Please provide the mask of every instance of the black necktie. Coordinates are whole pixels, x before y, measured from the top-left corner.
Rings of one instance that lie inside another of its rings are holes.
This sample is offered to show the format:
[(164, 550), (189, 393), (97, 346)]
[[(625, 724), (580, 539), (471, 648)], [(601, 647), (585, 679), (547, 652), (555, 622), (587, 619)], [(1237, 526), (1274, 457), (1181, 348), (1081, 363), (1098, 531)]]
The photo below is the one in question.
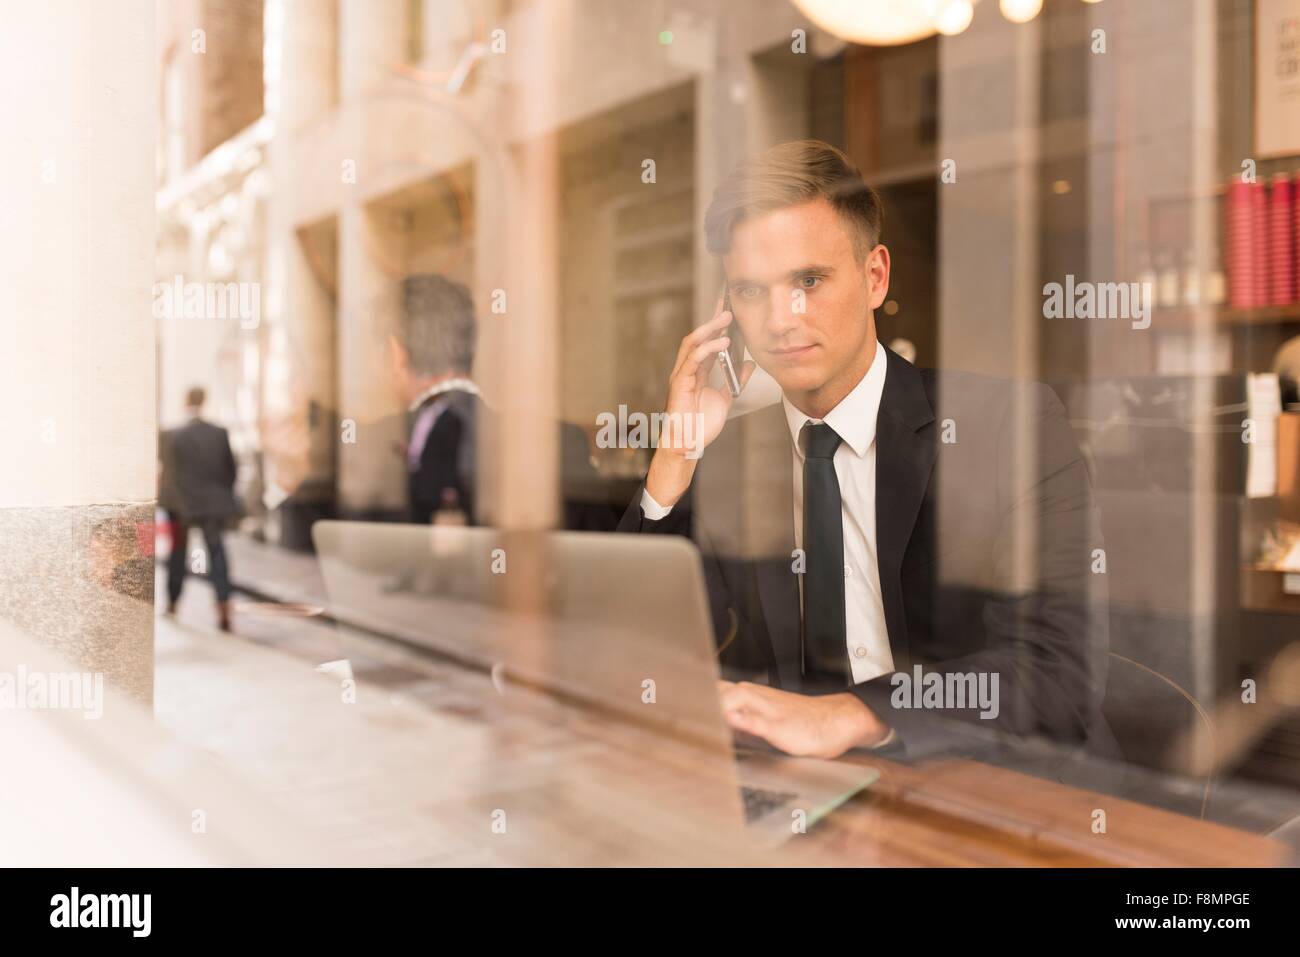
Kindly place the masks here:
[(803, 470), (803, 544), (806, 560), (804, 584), (804, 641), (805, 673), (808, 677), (840, 686), (848, 686), (850, 673), (846, 643), (846, 624), (841, 494), (832, 458), (842, 439), (829, 425), (808, 423), (804, 425), (805, 455)]

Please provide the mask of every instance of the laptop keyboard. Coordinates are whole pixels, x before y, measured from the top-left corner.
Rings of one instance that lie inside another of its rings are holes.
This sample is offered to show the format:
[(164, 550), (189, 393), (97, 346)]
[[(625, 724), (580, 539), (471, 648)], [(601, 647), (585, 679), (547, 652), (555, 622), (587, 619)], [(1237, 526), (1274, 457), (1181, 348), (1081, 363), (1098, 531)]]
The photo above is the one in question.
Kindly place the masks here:
[(774, 791), (750, 787), (741, 785), (740, 790), (744, 807), (744, 812), (746, 823), (752, 823), (786, 804), (796, 796), (793, 792)]

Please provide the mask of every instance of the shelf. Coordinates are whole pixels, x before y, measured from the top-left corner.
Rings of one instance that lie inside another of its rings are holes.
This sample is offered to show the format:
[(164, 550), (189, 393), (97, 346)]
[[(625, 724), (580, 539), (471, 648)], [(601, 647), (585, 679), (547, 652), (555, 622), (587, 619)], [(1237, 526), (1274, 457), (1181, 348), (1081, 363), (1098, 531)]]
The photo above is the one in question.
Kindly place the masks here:
[(1286, 305), (1239, 309), (1223, 306), (1196, 309), (1188, 307), (1156, 307), (1152, 313), (1152, 328), (1162, 325), (1166, 328), (1180, 325), (1190, 327), (1202, 315), (1207, 313), (1212, 316), (1213, 324), (1228, 326), (1257, 325), (1280, 325), (1300, 322), (1300, 303)]
[(1275, 613), (1300, 614), (1300, 595), (1292, 591), (1294, 581), (1300, 578), (1300, 574), (1269, 568), (1262, 568), (1252, 565), (1244, 565), (1240, 573), (1240, 606), (1243, 610)]

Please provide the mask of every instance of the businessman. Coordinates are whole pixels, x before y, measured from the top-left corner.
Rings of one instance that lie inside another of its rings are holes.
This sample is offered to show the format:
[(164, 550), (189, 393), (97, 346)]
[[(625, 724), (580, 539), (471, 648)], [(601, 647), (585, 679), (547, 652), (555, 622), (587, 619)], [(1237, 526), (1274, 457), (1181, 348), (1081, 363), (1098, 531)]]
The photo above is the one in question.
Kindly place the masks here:
[(474, 432), (480, 399), (479, 389), (471, 377), (476, 335), (473, 301), (467, 288), (440, 275), (409, 276), (401, 285), (401, 324), (397, 335), (389, 338), (390, 359), (411, 418), (405, 452), (409, 504), (413, 523), (429, 524), (438, 512), (459, 513), (471, 520), (474, 515)]
[[(779, 145), (735, 168), (718, 187), (704, 220), (708, 247), (722, 258), (730, 305), (683, 339), (668, 383), (667, 422), (701, 424), (664, 431), (642, 489), (623, 516), (620, 532), (691, 535), (701, 547), (724, 675), (721, 701), (731, 727), (793, 754), (832, 758), (857, 747), (918, 755), (951, 749), (968, 738), (1037, 736), (1111, 752), (1114, 743), (1099, 714), (1107, 642), (1104, 580), (1091, 572), (1101, 539), (1089, 481), (1059, 401), (1048, 388), (961, 373), (919, 370), (878, 342), (874, 316), (889, 291), (890, 254), (880, 242), (883, 212), (878, 198), (842, 153), (825, 143), (807, 140)], [(712, 373), (737, 334), (752, 357), (738, 369), (742, 389), (758, 364), (780, 385), (781, 402), (728, 420), (733, 395)]]
[[(422, 274), (405, 277), (400, 286), (400, 322), (388, 343), (393, 379), (408, 410), (407, 440), (404, 450), (411, 522), (426, 524), (450, 516), (470, 524), (484, 524), (485, 518), (475, 496), (477, 477), (476, 430), (495, 417), (471, 375), (476, 343), (476, 322), (472, 298), (466, 286), (439, 275)], [(564, 527), (573, 530), (610, 531), (617, 523), (618, 509), (612, 508), (593, 468), (586, 436), (575, 426), (566, 422), (559, 427), (561, 482)]]
[(222, 631), (231, 631), (229, 569), (222, 537), (225, 524), (238, 513), (238, 504), (233, 491), (236, 468), (227, 430), (201, 417), (206, 395), (204, 388), (194, 386), (186, 394), (187, 423), (163, 434), (161, 445), (162, 471), (160, 479), (160, 501), (168, 511), (173, 527), (173, 543), (168, 565), (168, 613), (174, 615), (189, 567), (188, 542), (189, 528), (197, 526), (202, 530), (207, 554), (208, 574), (216, 594), (219, 625)]

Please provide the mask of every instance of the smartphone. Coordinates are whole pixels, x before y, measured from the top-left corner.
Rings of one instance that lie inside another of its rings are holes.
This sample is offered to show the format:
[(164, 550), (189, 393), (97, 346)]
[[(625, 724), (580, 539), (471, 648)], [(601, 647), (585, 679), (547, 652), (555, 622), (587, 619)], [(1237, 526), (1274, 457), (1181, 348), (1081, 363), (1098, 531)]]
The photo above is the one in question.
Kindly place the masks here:
[(728, 288), (724, 293), (723, 310), (732, 313), (732, 320), (726, 333), (731, 339), (729, 346), (719, 354), (719, 363), (729, 391), (733, 398), (740, 396), (741, 388), (738, 372), (744, 355), (744, 345), (739, 326), (735, 320), (730, 301)]

